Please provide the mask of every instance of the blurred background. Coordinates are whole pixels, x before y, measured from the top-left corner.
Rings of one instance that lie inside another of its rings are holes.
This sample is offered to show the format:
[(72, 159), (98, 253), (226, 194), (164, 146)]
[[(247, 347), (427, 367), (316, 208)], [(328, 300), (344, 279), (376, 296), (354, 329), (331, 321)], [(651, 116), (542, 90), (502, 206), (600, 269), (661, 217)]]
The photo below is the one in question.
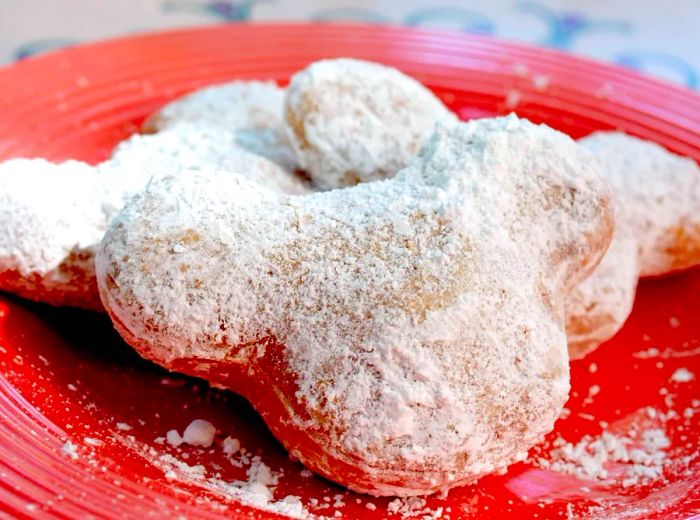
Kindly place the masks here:
[(494, 36), (564, 50), (618, 64), (694, 89), (700, 89), (700, 0), (464, 0), (460, 1), (416, 0), (355, 1), (349, 0), (24, 0), (0, 0), (0, 64), (5, 64), (47, 51), (79, 43), (140, 32), (215, 23), (271, 21), (347, 21), (447, 29)]

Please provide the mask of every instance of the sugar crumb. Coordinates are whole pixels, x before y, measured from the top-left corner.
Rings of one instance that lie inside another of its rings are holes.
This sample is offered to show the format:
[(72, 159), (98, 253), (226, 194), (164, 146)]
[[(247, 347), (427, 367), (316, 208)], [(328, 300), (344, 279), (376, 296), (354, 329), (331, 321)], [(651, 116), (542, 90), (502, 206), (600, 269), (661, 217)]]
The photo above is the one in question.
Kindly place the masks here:
[(184, 442), (178, 431), (173, 429), (166, 432), (166, 439), (168, 443), (172, 446), (176, 447), (180, 446)]
[[(585, 479), (600, 481), (608, 485), (618, 482), (625, 488), (658, 480), (664, 477), (663, 467), (667, 456), (666, 449), (670, 447), (670, 442), (664, 430), (660, 428), (648, 428), (635, 435), (618, 435), (605, 431), (597, 436), (586, 435), (577, 443), (566, 442), (561, 436), (554, 440), (547, 458), (538, 457), (535, 461), (539, 467)], [(660, 417), (660, 412), (650, 413), (646, 410), (648, 417)]]
[(208, 421), (200, 419), (195, 419), (186, 428), (181, 439), (186, 443), (193, 446), (200, 446), (206, 448), (210, 447), (213, 443), (216, 432), (216, 428)]
[(507, 93), (505, 100), (505, 107), (508, 109), (512, 109), (516, 108), (522, 99), (522, 94), (519, 90), (515, 89), (510, 89)]
[(227, 436), (223, 441), (222, 445), (224, 453), (228, 456), (231, 456), (239, 451), (241, 447), (240, 441), (238, 439)]
[(548, 87), (550, 83), (550, 78), (546, 75), (541, 74), (533, 76), (532, 81), (533, 86), (536, 91), (540, 92), (544, 92)]
[(674, 382), (681, 383), (689, 382), (695, 379), (694, 373), (690, 371), (686, 368), (682, 367), (675, 370), (670, 379), (670, 380)]
[(62, 447), (61, 446), (61, 451), (74, 461), (78, 458), (77, 446), (70, 441), (66, 441)]

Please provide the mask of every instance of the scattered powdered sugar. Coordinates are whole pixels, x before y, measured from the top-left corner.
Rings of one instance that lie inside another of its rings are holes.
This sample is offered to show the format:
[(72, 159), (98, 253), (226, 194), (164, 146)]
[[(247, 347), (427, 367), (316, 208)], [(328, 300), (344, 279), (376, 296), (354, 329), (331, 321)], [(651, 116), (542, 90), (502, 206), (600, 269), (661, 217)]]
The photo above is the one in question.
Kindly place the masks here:
[(700, 346), (693, 349), (678, 350), (670, 348), (665, 348), (664, 350), (654, 347), (633, 353), (633, 357), (640, 359), (648, 359), (657, 358), (666, 359), (679, 358), (692, 357), (700, 355)]
[(551, 449), (543, 456), (533, 456), (532, 461), (539, 467), (608, 485), (620, 485), (627, 487), (650, 483), (664, 478), (664, 468), (670, 462), (667, 451), (670, 445), (664, 426), (666, 419), (678, 416), (672, 412), (665, 414), (653, 408), (642, 409), (643, 416), (656, 423), (650, 423), (645, 427), (631, 426), (626, 433), (614, 433), (610, 431), (604, 431), (599, 435), (586, 435), (576, 443), (569, 442), (558, 436), (551, 444)]
[(274, 471), (258, 456), (247, 456), (239, 445), (238, 451), (241, 455), (237, 461), (226, 455), (235, 467), (246, 467), (246, 480), (223, 480), (218, 471), (222, 468), (216, 464), (211, 464), (213, 470), (202, 464), (189, 464), (182, 459), (189, 458), (187, 452), (181, 452), (179, 456), (163, 452), (137, 441), (133, 437), (114, 434), (114, 439), (138, 453), (150, 463), (162, 470), (165, 478), (174, 485), (184, 484), (198, 487), (218, 497), (225, 503), (229, 501), (235, 504), (242, 504), (294, 518), (311, 518), (315, 517), (304, 506), (299, 496), (289, 495), (276, 500), (275, 495), (282, 473)]
[(392, 176), (407, 164), (428, 140), (438, 122), (448, 124), (458, 120), (426, 87), (392, 67), (354, 59), (333, 59), (317, 61), (294, 75), (287, 90), (285, 102), (285, 115), (290, 138), (302, 166), (320, 189), (331, 189)]
[(279, 480), (279, 474), (273, 471), (257, 456), (253, 458), (247, 472), (247, 481), (225, 481), (209, 475), (206, 467), (202, 465), (191, 466), (169, 454), (161, 454), (154, 461), (164, 472), (167, 479), (198, 485), (207, 490), (223, 497), (268, 511), (278, 513), (293, 518), (310, 518), (310, 514), (304, 507), (299, 497), (290, 495), (278, 500), (274, 499), (274, 492)]
[(427, 503), (425, 499), (418, 497), (410, 497), (406, 498), (397, 498), (387, 504), (387, 513), (391, 516), (399, 516), (404, 519), (413, 518), (424, 520), (436, 520), (442, 518), (446, 508), (440, 507), (433, 509), (426, 507)]
[[(97, 261), (102, 295), (120, 333), (145, 357), (172, 368), (181, 359), (202, 360), (186, 370), (225, 386), (245, 374), (267, 374), (266, 385), (284, 396), (283, 416), (262, 413), (274, 433), (284, 423), (283, 443), (309, 436), (323, 449), (306, 450), (304, 444), (286, 445), (308, 467), (355, 490), (379, 494), (421, 494), (463, 484), (525, 457), (527, 449), (552, 427), (568, 394), (568, 363), (559, 307), (563, 295), (604, 252), (610, 232), (609, 196), (593, 157), (565, 135), (512, 116), (440, 127), (418, 158), (393, 179), (299, 197), (282, 196), (237, 176), (218, 177), (202, 172), (156, 180), (131, 201), (110, 227)], [(225, 360), (230, 377), (218, 380), (209, 367)], [(335, 460), (354, 465), (359, 474), (336, 473)], [(293, 394), (278, 382), (291, 376), (298, 387)], [(246, 396), (255, 406), (260, 398), (254, 388)], [(178, 242), (186, 251), (170, 253)]]
[(651, 347), (645, 350), (634, 353), (633, 356), (639, 359), (648, 359), (658, 357), (660, 354), (660, 350), (655, 347)]
[(599, 394), (601, 389), (602, 388), (598, 385), (596, 384), (589, 386), (587, 395), (584, 399), (582, 403), (582, 406), (586, 406), (592, 403), (595, 396)]
[(695, 379), (695, 374), (686, 368), (682, 367), (675, 370), (670, 379), (674, 382), (680, 383), (684, 383), (689, 382)]
[(117, 422), (116, 425), (117, 429), (123, 431), (128, 431), (132, 429), (132, 425), (131, 427), (129, 424), (122, 422)]
[(61, 451), (65, 454), (70, 458), (74, 460), (78, 458), (77, 446), (70, 441), (66, 441), (61, 448)]

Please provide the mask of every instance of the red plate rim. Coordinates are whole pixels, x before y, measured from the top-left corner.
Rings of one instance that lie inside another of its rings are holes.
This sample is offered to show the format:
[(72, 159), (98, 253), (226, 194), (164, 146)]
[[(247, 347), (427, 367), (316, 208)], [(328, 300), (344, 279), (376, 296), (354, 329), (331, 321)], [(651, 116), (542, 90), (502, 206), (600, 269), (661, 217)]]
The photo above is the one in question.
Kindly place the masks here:
[[(21, 155), (22, 147), (18, 145), (40, 127), (42, 118), (54, 116), (88, 123), (111, 97), (118, 95), (123, 102), (148, 96), (139, 82), (146, 66), (151, 78), (192, 78), (192, 88), (198, 84), (197, 79), (226, 57), (217, 52), (220, 43), (228, 38), (236, 40), (236, 52), (229, 58), (244, 66), (235, 75), (242, 78), (267, 78), (285, 82), (291, 73), (312, 60), (337, 56), (337, 45), (346, 45), (349, 55), (371, 59), (373, 55), (390, 56), (394, 65), (421, 79), (434, 81), (445, 87), (464, 85), (461, 70), (478, 68), (485, 73), (478, 78), (487, 92), (509, 85), (523, 95), (523, 100), (548, 104), (554, 108), (563, 103), (570, 111), (573, 107), (583, 116), (592, 116), (613, 128), (622, 125), (630, 133), (644, 137), (652, 131), (656, 141), (674, 151), (697, 158), (700, 145), (700, 97), (693, 91), (643, 76), (633, 71), (552, 50), (448, 31), (423, 30), (401, 27), (348, 24), (236, 24), (144, 34), (75, 47), (25, 60), (0, 71), (3, 93), (0, 108), (6, 116), (0, 123), (0, 136), (12, 135), (12, 120), (19, 117), (28, 133), (0, 143), (0, 157)], [(556, 89), (539, 90), (518, 84), (513, 68), (526, 66), (531, 76), (557, 77)], [(82, 101), (90, 105), (90, 110), (81, 110), (81, 104), (70, 106), (70, 119), (61, 108), (60, 92), (77, 88), (85, 90)], [(197, 70), (173, 68), (173, 62), (192, 53), (195, 49), (202, 61)], [(49, 155), (65, 141), (57, 140), (45, 149)], [(101, 100), (91, 97), (90, 91), (106, 96)], [(275, 59), (274, 69), (266, 63), (265, 57)], [(106, 90), (103, 74), (107, 74), (110, 88)], [(170, 98), (181, 93), (170, 91), (165, 95)], [(293, 55), (285, 50), (290, 43), (294, 49)], [(161, 94), (153, 108), (164, 101)], [(223, 81), (229, 76), (223, 76), (212, 80)], [(65, 139), (72, 139), (68, 127)]]

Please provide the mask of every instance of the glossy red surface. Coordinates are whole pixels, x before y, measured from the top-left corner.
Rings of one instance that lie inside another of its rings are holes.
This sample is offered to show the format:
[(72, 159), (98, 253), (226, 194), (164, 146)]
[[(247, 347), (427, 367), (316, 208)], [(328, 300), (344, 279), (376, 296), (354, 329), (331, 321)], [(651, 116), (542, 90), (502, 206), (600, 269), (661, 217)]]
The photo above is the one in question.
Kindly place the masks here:
[[(393, 64), (424, 82), (464, 118), (515, 112), (579, 137), (595, 129), (620, 128), (700, 160), (700, 99), (694, 93), (643, 78), (631, 72), (540, 49), (456, 34), (360, 26), (304, 25), (228, 26), (141, 36), (77, 48), (33, 59), (0, 71), (0, 158), (27, 156), (98, 161), (106, 157), (112, 145), (136, 130), (143, 118), (167, 100), (200, 86), (236, 78), (271, 78), (284, 83), (296, 69), (323, 57), (352, 56)], [(300, 465), (290, 460), (246, 402), (233, 394), (209, 388), (205, 382), (168, 373), (138, 358), (114, 333), (106, 317), (85, 312), (50, 308), (2, 295), (0, 305), (0, 509), (13, 516), (141, 518), (273, 516), (240, 504), (198, 479), (167, 479), (159, 457), (166, 452), (191, 465), (202, 464), (222, 481), (245, 479), (245, 470), (225, 461), (220, 440), (231, 434), (275, 471), (284, 470), (274, 496), (298, 495), (311, 513), (348, 518), (402, 518), (387, 511), (389, 500), (354, 495), (319, 478), (304, 476)], [(672, 380), (677, 368), (686, 368), (700, 377), (700, 269), (664, 279), (642, 282), (633, 315), (621, 333), (585, 360), (572, 363), (571, 413), (558, 422), (548, 441), (560, 436), (576, 443), (584, 434), (599, 435), (606, 422), (608, 432), (629, 433), (631, 425), (662, 427), (671, 441), (663, 478), (649, 485), (620, 486), (586, 481), (524, 463), (512, 466), (506, 475), (485, 477), (478, 485), (453, 490), (445, 497), (429, 497), (416, 514), (460, 518), (692, 518), (700, 509), (700, 465), (698, 451), (700, 400), (697, 378), (686, 383)], [(212, 451), (154, 442), (172, 428), (181, 431), (195, 418), (209, 419), (220, 431)], [(650, 418), (647, 407), (679, 414), (662, 421)], [(77, 447), (75, 460), (60, 449), (68, 439)], [(547, 453), (546, 441), (534, 453)]]

